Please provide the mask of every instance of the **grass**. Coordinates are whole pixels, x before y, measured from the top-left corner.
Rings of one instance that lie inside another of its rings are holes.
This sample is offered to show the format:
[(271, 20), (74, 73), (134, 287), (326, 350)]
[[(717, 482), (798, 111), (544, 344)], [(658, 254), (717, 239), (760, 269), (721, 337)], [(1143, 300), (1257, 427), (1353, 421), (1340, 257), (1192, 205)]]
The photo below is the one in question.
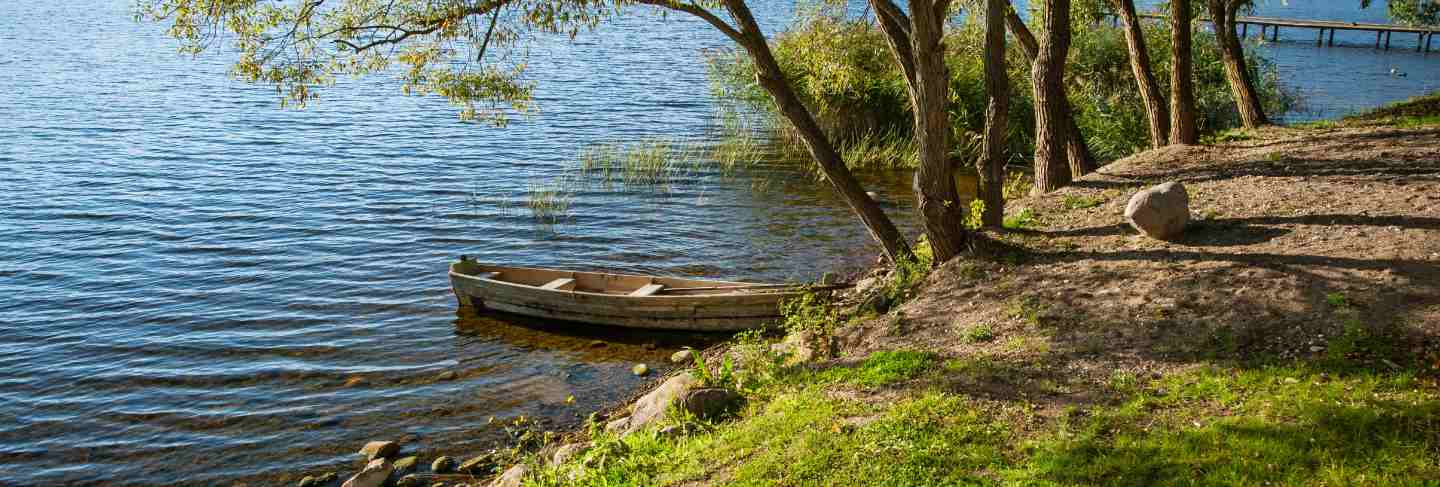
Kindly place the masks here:
[(1035, 213), (1029, 208), (1023, 208), (1014, 214), (1007, 216), (1003, 219), (1002, 226), (1007, 229), (1017, 230), (1029, 228), (1035, 225), (1037, 221)]
[(1065, 195), (1063, 199), (1063, 203), (1066, 208), (1073, 210), (1078, 209), (1091, 208), (1099, 206), (1105, 202), (1105, 198), (1098, 196), (1087, 196)]
[(1417, 97), (1401, 102), (1395, 103), (1370, 111), (1346, 117), (1341, 120), (1341, 124), (1354, 125), (1376, 124), (1396, 126), (1404, 128), (1415, 127), (1440, 123), (1440, 91), (1428, 95)]
[[(675, 439), (644, 433), (620, 439), (602, 437), (581, 464), (543, 469), (530, 485), (674, 485), (697, 481), (727, 485), (1021, 485), (1433, 485), (1440, 480), (1440, 400), (1413, 375), (1364, 372), (1334, 376), (1302, 364), (1248, 368), (1206, 367), (1154, 381), (1118, 373), (1113, 400), (1074, 407), (1055, 417), (1038, 416), (1030, 402), (978, 400), (959, 393), (923, 388), (880, 402), (831, 395), (821, 381), (783, 384), (767, 402), (750, 404), (735, 421)], [(932, 368), (933, 358), (912, 351), (873, 355), (856, 368), (816, 374), (815, 379), (847, 378), (866, 383), (894, 383), (898, 377)], [(988, 369), (966, 366), (975, 374)]]
[(875, 352), (854, 367), (838, 367), (825, 370), (816, 375), (819, 382), (835, 382), (868, 387), (877, 387), (913, 379), (935, 366), (935, 357), (932, 353), (907, 350)]
[(536, 220), (546, 223), (557, 223), (570, 217), (570, 209), (574, 194), (568, 188), (567, 183), (561, 182), (554, 182), (550, 183), (531, 183), (527, 191), (528, 197), (527, 206)]

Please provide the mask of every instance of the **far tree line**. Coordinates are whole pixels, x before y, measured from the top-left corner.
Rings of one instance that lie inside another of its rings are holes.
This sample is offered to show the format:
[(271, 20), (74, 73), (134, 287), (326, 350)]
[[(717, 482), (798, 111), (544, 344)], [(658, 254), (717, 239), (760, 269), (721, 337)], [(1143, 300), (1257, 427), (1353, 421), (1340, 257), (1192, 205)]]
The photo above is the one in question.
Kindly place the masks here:
[[(461, 107), (462, 116), (502, 124), (509, 113), (530, 111), (534, 85), (523, 77), (523, 60), (511, 57), (532, 32), (577, 36), (606, 18), (626, 14), (632, 6), (648, 6), (699, 18), (736, 44), (752, 61), (756, 81), (797, 134), (825, 179), (849, 206), (892, 262), (910, 258), (910, 246), (893, 222), (869, 196), (780, 68), (766, 34), (745, 0), (311, 0), (143, 0), (140, 17), (168, 24), (170, 35), (182, 41), (182, 51), (197, 53), (227, 40), (240, 54), (231, 72), (241, 80), (274, 84), (288, 103), (304, 104), (338, 77), (398, 71), (406, 92), (442, 95)], [(1007, 112), (1012, 88), (1006, 75), (1006, 43), (1013, 37), (1030, 63), (1034, 109), (1034, 191), (1051, 192), (1098, 168), (1077, 127), (1064, 87), (1072, 24), (1072, 0), (1039, 0), (1033, 28), (1023, 20), (1009, 0), (973, 0), (975, 5), (957, 4), (952, 0), (911, 0), (903, 6), (892, 0), (866, 0), (904, 78), (913, 116), (913, 132), (919, 152), (915, 184), (916, 207), (937, 264), (969, 252), (980, 237), (965, 225), (967, 209), (958, 204), (951, 153), (950, 92), (943, 40), (952, 19), (963, 11), (984, 25), (985, 124), (980, 155), (973, 163), (979, 176), (983, 226), (1000, 226), (1003, 218)], [(1133, 0), (1103, 0), (1118, 19), (1126, 40), (1133, 77), (1144, 103), (1151, 147), (1198, 143), (1192, 73), (1191, 36), (1195, 18), (1192, 2), (1171, 0), (1165, 7), (1170, 25), (1170, 93), (1161, 93), (1145, 47), (1146, 41)], [(1235, 18), (1254, 0), (1204, 0), (1222, 55), (1227, 81), (1245, 128), (1268, 124), (1236, 31)]]

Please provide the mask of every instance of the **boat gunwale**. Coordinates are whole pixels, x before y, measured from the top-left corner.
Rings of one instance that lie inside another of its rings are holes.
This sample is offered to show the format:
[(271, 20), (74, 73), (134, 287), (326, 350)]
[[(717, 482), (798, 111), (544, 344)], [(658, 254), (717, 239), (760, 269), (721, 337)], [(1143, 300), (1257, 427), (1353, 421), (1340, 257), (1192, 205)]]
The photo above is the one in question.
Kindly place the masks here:
[(572, 271), (553, 269), (491, 265), (475, 262), (481, 266), (500, 267), (539, 271), (563, 273), (582, 273), (635, 278), (671, 278), (710, 282), (722, 286), (754, 286), (768, 288), (766, 293), (734, 292), (707, 294), (669, 295), (663, 294), (654, 294), (646, 296), (632, 296), (621, 294), (574, 290), (546, 289), (542, 287), (462, 273), (455, 270), (452, 263), (448, 273), (452, 278), (458, 277), (490, 284), (499, 284), (522, 290), (548, 292), (564, 295), (580, 295), (629, 300), (662, 299), (660, 300), (704, 299), (750, 296), (782, 297), (799, 294), (803, 285), (771, 284), (734, 281), (724, 281), (663, 276), (655, 276), (586, 271)]

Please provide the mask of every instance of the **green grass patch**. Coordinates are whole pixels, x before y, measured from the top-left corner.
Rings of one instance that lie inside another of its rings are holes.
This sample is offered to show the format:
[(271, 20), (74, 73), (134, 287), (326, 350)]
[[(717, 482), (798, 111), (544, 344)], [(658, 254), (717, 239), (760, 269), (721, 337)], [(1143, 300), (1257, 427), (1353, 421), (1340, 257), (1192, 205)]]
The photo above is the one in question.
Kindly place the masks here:
[(1096, 207), (1104, 203), (1106, 199), (1096, 196), (1086, 196), (1066, 195), (1063, 199), (1063, 203), (1065, 207), (1072, 210)]
[(854, 367), (836, 367), (817, 372), (817, 379), (822, 382), (836, 382), (869, 387), (876, 387), (901, 382), (915, 378), (934, 368), (936, 360), (934, 354), (927, 352), (901, 350), (875, 352)]
[(1017, 213), (1007, 216), (1003, 219), (1002, 226), (1007, 229), (1018, 230), (1033, 227), (1037, 222), (1037, 218), (1034, 212), (1029, 208), (1022, 208)]

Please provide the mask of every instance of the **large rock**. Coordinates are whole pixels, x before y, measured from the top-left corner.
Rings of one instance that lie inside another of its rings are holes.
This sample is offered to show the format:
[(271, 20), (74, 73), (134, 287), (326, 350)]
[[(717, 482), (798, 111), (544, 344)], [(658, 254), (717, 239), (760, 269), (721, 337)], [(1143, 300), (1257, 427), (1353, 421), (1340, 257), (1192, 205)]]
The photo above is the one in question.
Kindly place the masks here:
[(364, 469), (347, 480), (341, 487), (383, 487), (390, 476), (391, 472), (391, 465), (385, 458), (378, 458), (369, 462)]
[(524, 478), (528, 473), (528, 468), (523, 464), (518, 464), (508, 469), (499, 477), (492, 482), (489, 487), (519, 487), (522, 485)]
[(1139, 192), (1132, 196), (1125, 210), (1125, 215), (1130, 224), (1144, 235), (1161, 240), (1171, 240), (1181, 234), (1189, 220), (1188, 193), (1180, 182), (1167, 182)]
[(710, 420), (734, 412), (738, 407), (742, 398), (737, 392), (724, 388), (699, 388), (685, 392), (681, 399), (681, 406), (689, 413), (701, 419)]
[[(632, 415), (616, 428), (622, 436), (639, 430), (664, 419), (667, 409), (678, 400), (686, 392), (700, 384), (688, 371), (670, 378), (655, 389), (640, 398), (633, 406)], [(611, 428), (607, 424), (607, 430)]]
[(400, 448), (399, 444), (393, 441), (371, 441), (365, 445), (360, 449), (359, 454), (364, 455), (371, 461), (381, 458), (388, 458), (398, 453)]

